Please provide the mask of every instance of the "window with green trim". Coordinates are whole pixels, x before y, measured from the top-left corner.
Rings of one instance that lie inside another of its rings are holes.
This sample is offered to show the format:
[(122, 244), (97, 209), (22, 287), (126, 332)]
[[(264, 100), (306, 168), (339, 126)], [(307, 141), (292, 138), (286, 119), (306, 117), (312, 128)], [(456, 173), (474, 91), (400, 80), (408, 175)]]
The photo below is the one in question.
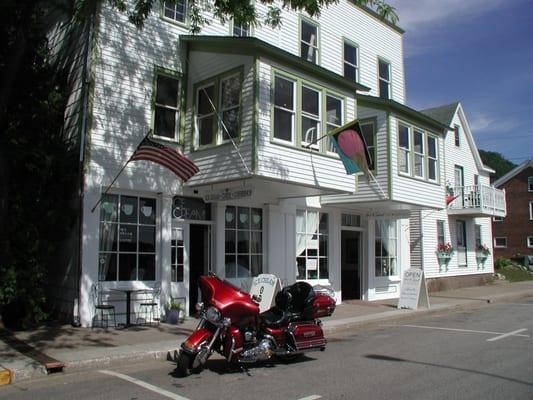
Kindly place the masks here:
[(157, 72), (156, 76), (156, 80), (154, 112), (154, 135), (160, 137), (173, 140), (177, 140), (179, 120), (180, 93), (180, 82), (177, 78), (164, 73)]
[(376, 162), (376, 128), (375, 123), (372, 119), (371, 121), (361, 121), (360, 124), (362, 134), (366, 144), (371, 159), (369, 165), (369, 170), (375, 170)]
[(219, 77), (197, 86), (196, 91), (196, 137), (195, 139), (196, 147), (200, 147), (220, 144), (239, 137), (240, 129), (240, 110), (242, 78), (240, 73), (235, 73), (228, 75)]
[(303, 19), (301, 21), (300, 44), (300, 54), (301, 58), (313, 63), (317, 64), (319, 59), (318, 31), (318, 26)]
[(400, 173), (435, 182), (438, 182), (438, 157), (437, 138), (431, 135), (426, 131), (400, 121), (398, 131), (398, 167)]
[[(326, 133), (342, 125), (344, 118), (344, 98), (331, 93), (324, 88), (314, 85), (297, 78), (292, 78), (276, 73), (274, 76), (272, 109), (273, 139), (293, 145), (312, 149), (316, 151), (329, 152), (335, 152), (329, 140), (319, 141)], [(300, 132), (296, 136), (295, 132)]]

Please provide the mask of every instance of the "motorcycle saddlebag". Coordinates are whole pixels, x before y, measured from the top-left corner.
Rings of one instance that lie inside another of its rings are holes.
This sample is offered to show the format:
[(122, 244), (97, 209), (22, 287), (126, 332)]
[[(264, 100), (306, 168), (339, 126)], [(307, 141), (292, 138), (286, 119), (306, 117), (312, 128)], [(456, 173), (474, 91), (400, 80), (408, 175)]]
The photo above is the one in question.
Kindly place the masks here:
[(316, 293), (313, 303), (313, 314), (314, 318), (318, 318), (330, 316), (332, 315), (335, 309), (336, 305), (335, 299), (325, 294)]
[(313, 322), (298, 322), (289, 324), (287, 331), (290, 339), (289, 342), (291, 341), (297, 351), (303, 351), (311, 349), (321, 349), (325, 348), (327, 342), (324, 336), (321, 326)]

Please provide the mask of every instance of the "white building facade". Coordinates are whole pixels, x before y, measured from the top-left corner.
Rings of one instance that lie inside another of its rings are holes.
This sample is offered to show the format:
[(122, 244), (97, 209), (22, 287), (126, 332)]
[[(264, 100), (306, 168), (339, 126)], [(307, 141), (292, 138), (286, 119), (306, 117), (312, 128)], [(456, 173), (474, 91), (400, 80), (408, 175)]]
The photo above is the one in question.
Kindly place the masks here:
[[(245, 289), (259, 272), (276, 274), (285, 285), (300, 280), (333, 287), (339, 301), (353, 299), (374, 300), (398, 297), (402, 271), (413, 266), (424, 267), (428, 276), (467, 272), (463, 269), (439, 269), (434, 260), (431, 224), (443, 217), (448, 236), (454, 233), (456, 217), (444, 210), (446, 181), (454, 178), (450, 165), (464, 166), (465, 183), (474, 185), (471, 169), (476, 168), (480, 186), (488, 181), (488, 170), (482, 166), (473, 142), (457, 151), (450, 143), (449, 123), (405, 106), (402, 30), (381, 20), (372, 12), (344, 0), (324, 10), (319, 18), (284, 10), (282, 29), (240, 27), (213, 21), (196, 36), (189, 35), (185, 2), (156, 4), (141, 32), (128, 22), (126, 16), (104, 6), (94, 22), (86, 66), (88, 71), (87, 120), (82, 142), (84, 166), (80, 240), (79, 287), (74, 291), (82, 324), (89, 327), (95, 313), (90, 289), (98, 282), (106, 289), (147, 289), (161, 285), (161, 306), (176, 298), (183, 299), (190, 310), (198, 298), (197, 277), (211, 271)], [(348, 174), (325, 136), (328, 131), (359, 118), (372, 159), (372, 178)], [(185, 183), (158, 164), (142, 161), (129, 163), (106, 194), (106, 190), (149, 130), (155, 140), (178, 149), (198, 165), (200, 172)], [(481, 225), (481, 242), (490, 244), (490, 222), (467, 221), (469, 232)], [(413, 252), (413, 238), (423, 230), (419, 253)], [(452, 124), (467, 125), (460, 108)], [(121, 319), (125, 311), (124, 301), (114, 300)], [(489, 259), (483, 272), (491, 272)]]

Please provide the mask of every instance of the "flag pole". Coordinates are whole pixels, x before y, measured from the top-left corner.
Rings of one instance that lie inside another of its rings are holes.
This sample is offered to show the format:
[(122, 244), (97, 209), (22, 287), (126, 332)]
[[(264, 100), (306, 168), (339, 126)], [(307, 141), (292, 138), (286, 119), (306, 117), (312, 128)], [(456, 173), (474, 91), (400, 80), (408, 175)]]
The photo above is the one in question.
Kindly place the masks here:
[[(101, 202), (103, 198), (103, 196), (105, 196), (112, 186), (116, 181), (131, 160), (134, 155), (136, 150), (135, 150), (130, 156), (126, 163), (125, 163), (116, 175), (110, 184), (106, 187), (105, 191), (101, 194), (99, 199), (96, 204), (95, 204), (91, 210), (91, 213), (95, 213), (94, 212), (96, 208)], [(143, 138), (139, 144), (141, 143), (150, 135), (151, 131), (150, 129), (147, 134)], [(139, 145), (135, 148), (138, 149)]]

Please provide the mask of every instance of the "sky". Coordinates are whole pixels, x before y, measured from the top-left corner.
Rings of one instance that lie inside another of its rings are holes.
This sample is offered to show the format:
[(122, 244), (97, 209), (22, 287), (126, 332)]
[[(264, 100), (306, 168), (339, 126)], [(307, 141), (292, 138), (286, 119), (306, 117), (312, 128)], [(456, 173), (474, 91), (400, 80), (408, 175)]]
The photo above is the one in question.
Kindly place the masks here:
[(397, 25), (405, 30), (404, 45), (407, 105), (418, 110), (448, 104), (459, 101), (462, 105), (478, 149), (498, 152), (517, 165), (533, 157), (533, 0), (386, 0), (395, 8), (400, 19)]

